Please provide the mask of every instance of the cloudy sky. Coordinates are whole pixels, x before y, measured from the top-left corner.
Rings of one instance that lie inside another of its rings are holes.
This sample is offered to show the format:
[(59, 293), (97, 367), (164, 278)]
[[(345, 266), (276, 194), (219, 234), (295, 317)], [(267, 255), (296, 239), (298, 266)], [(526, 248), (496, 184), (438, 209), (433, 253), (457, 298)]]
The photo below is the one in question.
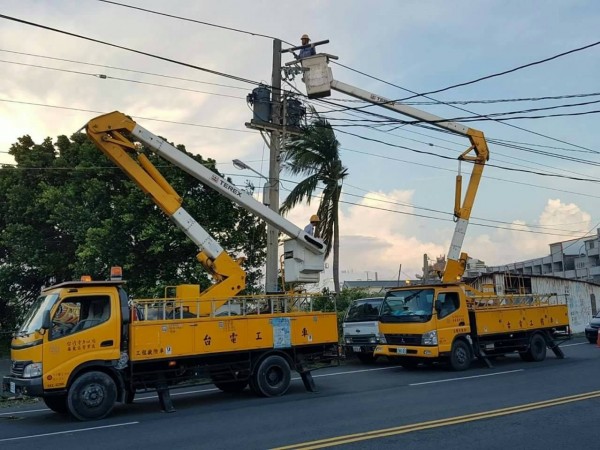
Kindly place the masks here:
[[(510, 121), (477, 120), (466, 124), (484, 132), (490, 143), (490, 161), (484, 173), (463, 250), (492, 266), (547, 255), (549, 243), (585, 236), (600, 226), (598, 178), (599, 148), (598, 116), (600, 44), (577, 50), (599, 41), (600, 3), (592, 0), (493, 0), (315, 1), (259, 1), (123, 0), (120, 5), (93, 0), (1, 0), (3, 15), (251, 81), (271, 83), (273, 36), (295, 46), (304, 32), (315, 41), (330, 40), (320, 50), (340, 57), (333, 69), (334, 78), (389, 98), (399, 99), (475, 80), (566, 53), (556, 59), (410, 101), (428, 102), (416, 107), (447, 118), (543, 109), (499, 117), (521, 117)], [(144, 127), (206, 158), (215, 158), (219, 169), (242, 186), (248, 178), (260, 189), (263, 180), (235, 169), (230, 160), (237, 158), (268, 175), (268, 151), (259, 133), (243, 126), (253, 115), (245, 97), (256, 85), (4, 18), (0, 27), (0, 163), (11, 164), (10, 145), (27, 133), (37, 141), (74, 133), (94, 116), (117, 109), (132, 116)], [(348, 169), (341, 213), (341, 279), (396, 279), (401, 264), (403, 278), (413, 278), (421, 269), (424, 252), (431, 258), (446, 254), (453, 231), (454, 179), (459, 166), (455, 158), (469, 146), (465, 138), (414, 125), (377, 126), (365, 120), (378, 120), (359, 111), (331, 112), (331, 105), (312, 103), (336, 128), (343, 162)], [(302, 228), (317, 206), (301, 206), (288, 217)], [(298, 182), (282, 173), (282, 197)], [(362, 106), (335, 92), (331, 100), (349, 107)], [(296, 78), (284, 87), (304, 91), (302, 81)], [(378, 108), (368, 110), (396, 118), (394, 113)], [(161, 14), (129, 8), (122, 5), (142, 7)], [(462, 174), (468, 176), (470, 166), (462, 164)]]

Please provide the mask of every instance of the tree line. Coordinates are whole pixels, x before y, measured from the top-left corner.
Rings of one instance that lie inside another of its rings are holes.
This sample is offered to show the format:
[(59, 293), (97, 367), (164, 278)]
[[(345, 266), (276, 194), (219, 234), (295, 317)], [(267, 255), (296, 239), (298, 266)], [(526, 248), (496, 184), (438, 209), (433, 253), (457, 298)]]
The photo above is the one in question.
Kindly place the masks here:
[[(59, 136), (54, 142), (50, 137), (37, 144), (26, 134), (10, 147), (9, 154), (14, 157), (15, 165), (3, 165), (0, 170), (0, 332), (12, 331), (25, 311), (43, 287), (88, 275), (97, 280), (107, 279), (112, 265), (122, 266), (129, 294), (138, 297), (164, 296), (164, 286), (193, 283), (208, 287), (212, 281), (195, 258), (198, 249), (152, 201), (89, 141), (85, 134), (75, 134), (71, 137)], [(258, 290), (265, 258), (266, 238), (265, 224), (247, 211), (220, 195), (183, 171), (147, 152), (148, 156), (184, 200), (183, 206), (232, 256), (245, 255), (243, 267), (247, 274), (248, 294)], [(187, 153), (219, 175), (215, 161)], [(176, 146), (180, 151), (187, 152), (183, 146)]]
[[(134, 183), (98, 150), (85, 134), (78, 133), (69, 137), (61, 135), (54, 142), (50, 137), (37, 144), (26, 134), (9, 148), (16, 164), (0, 166), (0, 333), (12, 331), (24, 313), (43, 288), (59, 282), (79, 279), (84, 274), (98, 280), (107, 279), (111, 266), (122, 266), (129, 294), (138, 298), (164, 295), (164, 286), (193, 283), (207, 289), (212, 281), (194, 257), (198, 249)], [(349, 175), (340, 158), (339, 144), (329, 123), (312, 110), (314, 119), (301, 135), (294, 136), (286, 142), (282, 170), (303, 178), (282, 203), (281, 214), (285, 213), (301, 202), (319, 199), (317, 213), (321, 219), (316, 233), (326, 243), (327, 255), (333, 253), (334, 292), (340, 295), (339, 268), (339, 203), (343, 180)], [(233, 257), (244, 255), (243, 269), (247, 272), (247, 293), (259, 292), (266, 252), (266, 223), (178, 168), (171, 165), (147, 150), (148, 157), (184, 200), (183, 206), (219, 243)], [(178, 148), (220, 176), (215, 160), (188, 153), (183, 145)], [(343, 295), (338, 297), (346, 307), (347, 298)], [(246, 190), (252, 193), (253, 185), (247, 184)]]

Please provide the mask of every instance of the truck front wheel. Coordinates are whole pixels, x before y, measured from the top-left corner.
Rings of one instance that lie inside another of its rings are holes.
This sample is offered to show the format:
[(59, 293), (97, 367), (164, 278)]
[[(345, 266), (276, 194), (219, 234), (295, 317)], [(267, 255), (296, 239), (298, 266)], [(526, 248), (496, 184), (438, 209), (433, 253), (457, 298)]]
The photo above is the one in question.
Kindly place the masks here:
[(72, 416), (81, 421), (102, 419), (108, 415), (113, 409), (117, 395), (117, 388), (112, 378), (104, 372), (93, 371), (85, 373), (77, 378), (73, 383), (69, 389), (67, 399), (68, 409)]
[(458, 340), (453, 343), (451, 351), (450, 360), (450, 364), (453, 370), (458, 371), (462, 371), (468, 369), (470, 366), (472, 358), (471, 351), (467, 343), (463, 340)]
[(268, 397), (273, 397), (282, 395), (288, 390), (291, 379), (291, 370), (286, 360), (282, 357), (278, 355), (271, 355), (262, 360), (252, 375), (251, 384), (252, 389), (261, 396)]
[(48, 408), (57, 413), (62, 414), (68, 414), (67, 399), (67, 395), (58, 395), (54, 396), (43, 397), (44, 402)]

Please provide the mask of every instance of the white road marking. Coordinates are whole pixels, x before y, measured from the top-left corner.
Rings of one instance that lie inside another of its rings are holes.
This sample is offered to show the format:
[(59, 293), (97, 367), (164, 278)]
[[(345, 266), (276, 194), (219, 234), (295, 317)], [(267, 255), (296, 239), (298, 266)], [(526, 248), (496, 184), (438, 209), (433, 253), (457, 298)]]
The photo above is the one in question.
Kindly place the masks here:
[[(215, 391), (219, 391), (219, 389), (217, 388), (207, 388), (209, 389), (204, 389), (198, 390), (170, 393), (171, 396), (177, 396), (190, 394), (208, 392)], [(133, 401), (136, 402), (142, 400), (156, 399), (158, 396), (157, 394), (146, 397), (143, 397), (137, 398)]]
[(94, 427), (80, 429), (76, 429), (57, 432), (47, 433), (17, 437), (0, 439), (0, 442), (12, 441), (19, 440), (42, 437), (64, 434), (103, 429), (137, 424), (140, 422), (130, 422), (126, 423), (109, 425)]
[[(342, 372), (336, 372), (332, 373), (322, 374), (313, 375), (313, 378), (328, 377), (328, 376), (343, 375), (358, 373), (376, 371), (395, 369), (396, 369), (400, 368), (397, 366), (386, 366), (388, 367), (375, 368), (355, 370)], [(302, 378), (293, 378), (294, 380), (298, 380)]]
[(49, 411), (49, 409), (48, 408), (44, 408), (42, 409), (28, 410), (22, 411), (16, 410), (8, 412), (0, 413), (0, 416), (12, 415), (26, 413), (40, 412), (45, 411)]
[(524, 371), (524, 369), (517, 369), (519, 370), (514, 370), (501, 372), (497, 372), (489, 374), (484, 374), (472, 376), (452, 378), (448, 379), (439, 380), (417, 383), (408, 384), (410, 386), (415, 386), (422, 385), (439, 383), (455, 381), (484, 377), (500, 375)]

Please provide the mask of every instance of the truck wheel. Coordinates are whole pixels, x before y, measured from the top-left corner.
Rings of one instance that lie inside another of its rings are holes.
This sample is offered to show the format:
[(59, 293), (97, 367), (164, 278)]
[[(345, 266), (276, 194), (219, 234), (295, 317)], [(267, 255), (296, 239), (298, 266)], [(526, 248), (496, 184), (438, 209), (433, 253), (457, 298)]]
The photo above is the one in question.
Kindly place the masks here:
[(44, 396), (43, 400), (47, 407), (53, 411), (60, 414), (68, 414), (67, 399), (67, 394), (61, 395), (45, 397)]
[(399, 364), (403, 369), (408, 370), (415, 370), (418, 368), (419, 362), (417, 359), (409, 358), (401, 358), (399, 362)]
[(452, 346), (450, 358), (450, 364), (453, 370), (458, 371), (462, 371), (468, 369), (470, 366), (472, 358), (470, 349), (466, 342), (462, 340), (456, 340)]
[(365, 353), (357, 353), (356, 356), (359, 361), (364, 364), (371, 364), (375, 362), (376, 358), (373, 354)]
[(291, 379), (291, 373), (290, 368), (287, 362), (283, 357), (276, 355), (271, 355), (264, 359), (258, 366), (252, 375), (253, 381), (251, 384), (254, 390), (260, 395), (266, 397), (273, 397), (282, 395), (288, 390)]
[(248, 384), (248, 380), (234, 380), (230, 381), (213, 381), (214, 385), (223, 392), (230, 393), (237, 393), (241, 392), (245, 389)]
[(522, 359), (529, 362), (539, 362), (544, 360), (546, 356), (546, 342), (543, 336), (539, 334), (534, 334), (531, 338), (529, 348), (524, 354), (521, 354)]
[(117, 395), (117, 388), (112, 378), (105, 373), (97, 371), (94, 371), (85, 373), (76, 379), (69, 389), (67, 400), (68, 410), (75, 418), (82, 421), (91, 420), (97, 420), (105, 417), (113, 410)]

